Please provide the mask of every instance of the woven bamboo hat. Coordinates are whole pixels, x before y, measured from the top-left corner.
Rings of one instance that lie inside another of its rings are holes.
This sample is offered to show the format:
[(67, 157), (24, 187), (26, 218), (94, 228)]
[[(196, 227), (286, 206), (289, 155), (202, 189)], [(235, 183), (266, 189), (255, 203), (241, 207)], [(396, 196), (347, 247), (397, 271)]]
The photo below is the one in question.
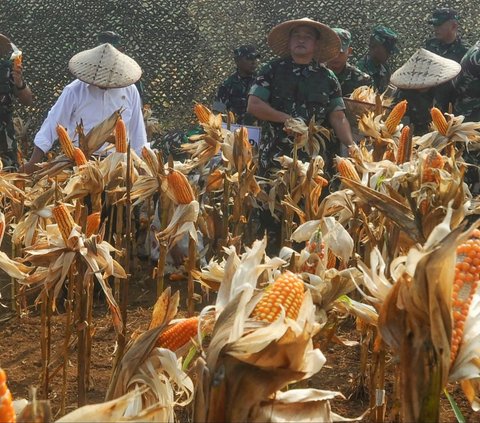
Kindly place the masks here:
[(408, 60), (404, 65), (394, 72), (391, 78), (391, 83), (397, 87), (403, 89), (419, 89), (437, 86), (454, 78), (460, 72), (461, 68), (460, 64), (452, 60), (444, 58), (420, 47)]
[(110, 44), (106, 43), (98, 46), (92, 49), (80, 52), (71, 58), (68, 65), (71, 73), (77, 78), (82, 81), (96, 86), (102, 88), (121, 88), (133, 84), (141, 78), (142, 71), (139, 65), (132, 59), (118, 50)]
[(322, 64), (334, 58), (340, 53), (341, 45), (340, 40), (336, 33), (328, 26), (319, 22), (306, 18), (299, 19), (286, 21), (274, 27), (269, 34), (267, 40), (268, 44), (274, 53), (282, 57), (286, 57), (290, 55), (289, 42), (291, 31), (295, 28), (301, 26), (308, 26), (314, 28), (319, 34), (319, 38), (318, 49), (315, 55), (315, 59)]

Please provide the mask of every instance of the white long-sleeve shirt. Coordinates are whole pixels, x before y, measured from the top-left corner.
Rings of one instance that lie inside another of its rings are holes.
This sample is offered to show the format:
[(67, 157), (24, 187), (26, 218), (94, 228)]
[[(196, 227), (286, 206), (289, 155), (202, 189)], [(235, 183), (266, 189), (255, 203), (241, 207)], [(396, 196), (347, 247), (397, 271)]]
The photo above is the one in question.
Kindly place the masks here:
[(74, 136), (77, 123), (83, 122), (84, 131), (86, 135), (92, 128), (106, 119), (116, 110), (123, 108), (122, 117), (126, 125), (128, 139), (136, 153), (140, 155), (143, 146), (148, 146), (146, 132), (143, 118), (141, 100), (136, 86), (132, 85), (122, 88), (103, 89), (83, 82), (77, 79), (65, 87), (57, 101), (51, 109), (34, 139), (34, 144), (45, 153), (49, 151), (58, 137), (56, 131), (56, 125), (60, 124), (66, 128), (74, 143), (79, 144)]

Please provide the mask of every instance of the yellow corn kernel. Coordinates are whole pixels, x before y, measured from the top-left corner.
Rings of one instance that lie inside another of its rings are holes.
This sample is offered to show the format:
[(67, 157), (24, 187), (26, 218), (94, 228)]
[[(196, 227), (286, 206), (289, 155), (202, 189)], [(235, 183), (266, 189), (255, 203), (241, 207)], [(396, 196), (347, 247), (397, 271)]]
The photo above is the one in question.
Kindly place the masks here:
[(423, 161), (422, 170), (422, 174), (421, 179), (422, 183), (429, 182), (435, 182), (435, 173), (432, 169), (441, 169), (444, 167), (444, 163), (442, 155), (436, 150), (432, 149), (427, 155)]
[(74, 149), (74, 160), (77, 166), (79, 166), (83, 165), (87, 163), (87, 160), (83, 152), (80, 148), (76, 147)]
[(462, 341), (465, 323), (472, 300), (477, 290), (480, 279), (480, 230), (475, 230), (471, 238), (467, 241), (457, 247), (457, 255), (455, 271), (455, 278), (453, 286), (452, 299), (452, 313), (453, 321), (451, 349), (451, 363), (452, 365), (456, 357)]
[(440, 134), (445, 136), (447, 133), (448, 124), (444, 115), (438, 108), (434, 107), (431, 110), (431, 114), (432, 120), (436, 128)]
[(191, 186), (186, 177), (183, 173), (178, 171), (172, 168), (167, 176), (168, 187), (173, 198), (171, 198), (179, 204), (188, 204), (194, 200), (194, 194)]
[(277, 319), (281, 312), (281, 307), (284, 308), (286, 317), (296, 320), (304, 297), (304, 284), (301, 278), (297, 274), (287, 271), (279, 276), (273, 283), (266, 288), (262, 297), (252, 313), (252, 318), (269, 322), (273, 322)]
[(156, 343), (156, 347), (166, 348), (175, 351), (179, 349), (189, 342), (198, 332), (198, 324), (199, 320), (198, 316), (193, 317), (181, 321), (170, 327), (160, 335)]
[(122, 153), (126, 153), (127, 151), (127, 135), (126, 126), (121, 116), (117, 119), (117, 121), (115, 127), (115, 147), (117, 152)]
[(5, 371), (0, 367), (0, 422), (5, 423), (15, 423), (16, 419), (15, 411), (13, 405), (12, 396), (10, 391), (7, 385), (7, 379)]
[(400, 102), (393, 108), (385, 122), (385, 126), (389, 134), (393, 134), (396, 132), (397, 128), (406, 112), (407, 108), (407, 99)]
[(57, 223), (60, 232), (65, 243), (66, 244), (74, 227), (75, 227), (75, 223), (65, 204), (59, 202), (53, 209), (53, 215)]
[(57, 123), (56, 130), (61, 148), (66, 157), (67, 157), (72, 160), (74, 160), (75, 154), (74, 146), (69, 136), (67, 131), (62, 125), (58, 124)]
[(100, 226), (101, 219), (101, 215), (100, 212), (95, 212), (87, 216), (86, 229), (85, 233), (87, 237), (97, 233)]
[(345, 158), (337, 157), (336, 160), (337, 169), (341, 177), (351, 179), (358, 182), (362, 182), (361, 181), (360, 177), (354, 166), (349, 160)]
[(413, 149), (412, 139), (410, 135), (410, 126), (404, 126), (401, 132), (398, 147), (396, 163), (398, 164), (402, 164), (411, 160)]
[(159, 170), (159, 164), (154, 152), (148, 148), (147, 147), (143, 147), (141, 153), (142, 157), (146, 163), (153, 175), (157, 175), (157, 174)]
[(194, 106), (194, 112), (196, 116), (200, 123), (205, 123), (203, 124), (209, 123), (210, 117), (212, 113), (207, 107), (201, 104), (197, 103)]

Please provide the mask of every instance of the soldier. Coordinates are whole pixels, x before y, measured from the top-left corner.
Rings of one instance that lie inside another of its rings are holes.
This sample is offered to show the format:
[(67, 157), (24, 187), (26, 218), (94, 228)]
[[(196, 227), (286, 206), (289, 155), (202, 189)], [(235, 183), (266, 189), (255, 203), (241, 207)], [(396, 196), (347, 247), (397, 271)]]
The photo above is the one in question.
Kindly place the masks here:
[(340, 38), (341, 44), (341, 49), (339, 55), (335, 58), (327, 62), (327, 67), (333, 71), (340, 83), (342, 94), (345, 97), (349, 96), (356, 88), (367, 85), (371, 85), (372, 81), (370, 76), (348, 62), (353, 50), (351, 46), (351, 33), (347, 30), (339, 28), (332, 28)]
[(462, 41), (458, 33), (459, 24), (458, 21), (458, 14), (454, 9), (448, 8), (439, 8), (434, 11), (429, 22), (434, 28), (435, 37), (426, 41), (426, 49), (434, 53), (446, 58), (457, 61), (459, 63), (469, 48)]
[[(268, 37), (268, 44), (280, 58), (267, 63), (260, 72), (250, 90), (247, 111), (264, 122), (263, 129), (263, 138), (259, 146), (260, 173), (264, 173), (275, 166), (274, 158), (292, 154), (293, 140), (283, 129), (284, 123), (290, 117), (302, 118), (307, 124), (314, 115), (318, 124), (329, 123), (342, 143), (347, 146), (353, 145), (351, 130), (344, 113), (345, 106), (342, 97), (339, 83), (333, 72), (320, 63), (325, 63), (338, 55), (340, 48), (340, 39), (327, 25), (306, 18), (284, 22), (273, 28)], [(330, 156), (334, 153), (328, 150), (324, 155)]]
[(20, 103), (26, 106), (31, 106), (33, 102), (32, 93), (23, 76), (23, 67), (20, 59), (12, 59), (15, 51), (19, 52), (5, 35), (0, 34), (0, 158), (4, 167), (9, 167), (16, 168), (18, 163), (17, 156), (18, 155), (13, 122), (13, 110), (14, 100), (18, 99)]
[[(429, 23), (433, 25), (435, 37), (426, 41), (426, 49), (441, 56), (455, 61), (459, 63), (466, 52), (468, 48), (462, 41), (458, 34), (458, 14), (454, 9), (448, 8), (439, 8), (434, 11)], [(455, 94), (451, 84), (447, 83), (434, 89), (435, 103), (438, 108), (445, 112), (449, 110), (450, 103), (453, 103)]]
[(395, 103), (405, 99), (409, 102), (405, 116), (405, 122), (413, 127), (413, 131), (414, 135), (422, 135), (428, 132), (431, 119), (430, 110), (433, 106), (434, 96), (433, 88), (452, 80), (460, 71), (460, 65), (456, 62), (452, 60), (444, 58), (425, 49), (418, 49), (411, 58), (392, 75), (390, 83), (400, 89), (396, 92)]
[[(476, 122), (480, 121), (480, 41), (479, 41), (471, 47), (464, 56), (461, 62), (461, 70), (457, 77), (453, 80), (453, 87), (455, 91), (454, 113), (457, 115), (465, 115), (465, 121), (472, 121)], [(476, 195), (480, 194), (480, 155), (478, 151), (469, 151), (467, 148), (463, 156), (466, 162), (475, 165), (468, 169), (465, 179), (470, 184), (471, 188), (472, 194)]]
[(387, 62), (390, 56), (398, 52), (397, 42), (399, 37), (397, 35), (393, 30), (381, 25), (374, 28), (370, 37), (369, 44), (369, 53), (357, 62), (357, 67), (362, 71), (370, 75), (373, 81), (373, 85), (378, 92), (384, 92), (387, 88), (390, 80), (391, 72), (390, 68)]
[(260, 56), (253, 45), (242, 45), (234, 50), (234, 58), (237, 70), (225, 80), (219, 87), (213, 103), (213, 110), (220, 113), (224, 113), (229, 111), (234, 113), (237, 123), (247, 125), (253, 125), (256, 119), (251, 115), (247, 113), (247, 100), (249, 91), (255, 79), (256, 75), (257, 61)]

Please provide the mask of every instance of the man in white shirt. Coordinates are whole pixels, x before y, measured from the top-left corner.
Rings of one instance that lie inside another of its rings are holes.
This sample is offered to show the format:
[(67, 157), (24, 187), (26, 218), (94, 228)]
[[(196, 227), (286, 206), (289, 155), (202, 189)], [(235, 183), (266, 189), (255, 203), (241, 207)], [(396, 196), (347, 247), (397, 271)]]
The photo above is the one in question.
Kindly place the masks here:
[(122, 117), (126, 124), (128, 138), (134, 151), (139, 155), (144, 146), (148, 146), (142, 111), (142, 103), (137, 89), (134, 84), (141, 76), (142, 72), (140, 66), (132, 59), (119, 51), (110, 44), (106, 43), (92, 49), (81, 52), (74, 56), (69, 62), (69, 70), (77, 79), (65, 87), (62, 93), (44, 121), (34, 140), (34, 150), (30, 159), (24, 166), (24, 173), (32, 173), (35, 169), (35, 164), (41, 161), (46, 153), (51, 149), (57, 137), (56, 128), (58, 123), (66, 128), (72, 140), (76, 143), (75, 133), (76, 125), (82, 120), (85, 134), (89, 132), (92, 128), (106, 119), (115, 111), (122, 108)]

